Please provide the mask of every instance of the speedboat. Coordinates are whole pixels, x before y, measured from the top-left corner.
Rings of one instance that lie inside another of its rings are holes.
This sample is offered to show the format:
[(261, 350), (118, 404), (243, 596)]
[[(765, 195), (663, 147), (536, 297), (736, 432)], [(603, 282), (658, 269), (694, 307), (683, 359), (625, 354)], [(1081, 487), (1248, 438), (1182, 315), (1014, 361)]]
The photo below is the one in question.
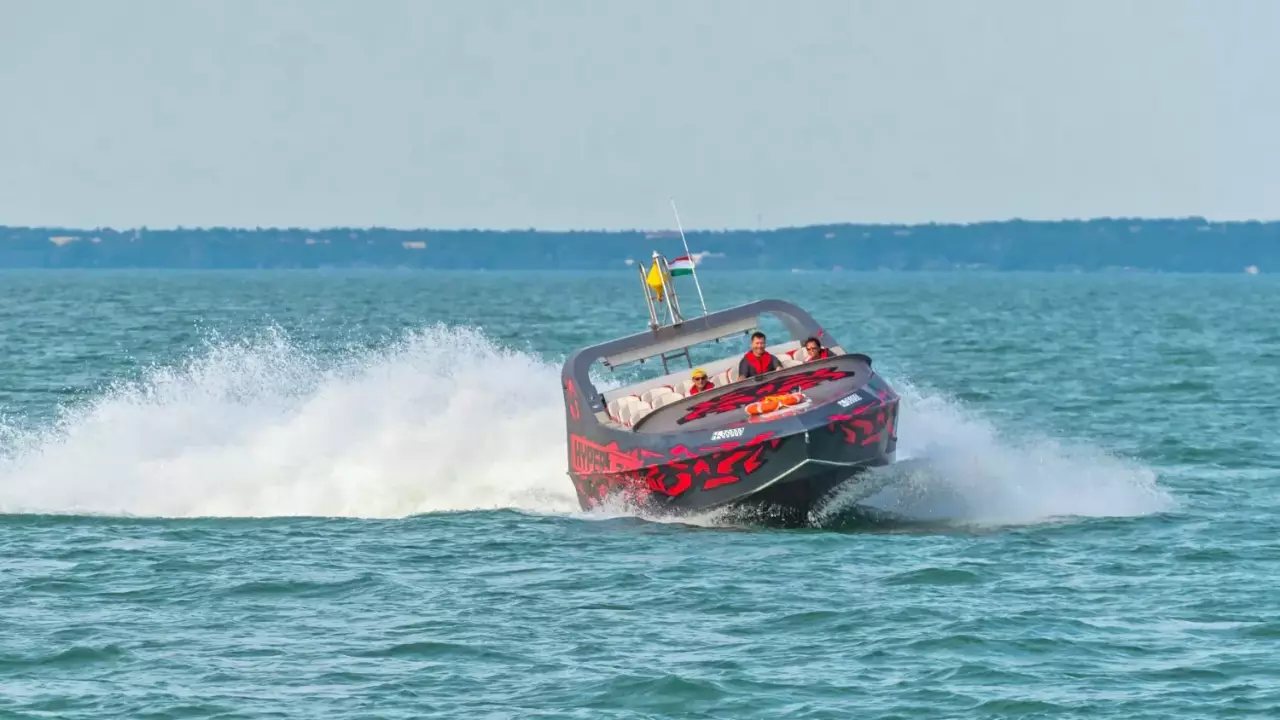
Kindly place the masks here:
[[(818, 506), (834, 495), (853, 503), (874, 493), (882, 486), (863, 471), (895, 462), (899, 398), (865, 354), (848, 352), (802, 308), (781, 299), (765, 299), (708, 314), (686, 319), (680, 311), (665, 259), (655, 253), (648, 281), (643, 263), (639, 267), (649, 306), (649, 330), (580, 349), (567, 357), (562, 373), (568, 440), (568, 471), (583, 510), (618, 501), (644, 514), (682, 516), (724, 509), (766, 522), (806, 524)], [(744, 380), (737, 375), (742, 353), (713, 352), (727, 341), (742, 342), (765, 324), (782, 327), (787, 339), (771, 338), (767, 351), (780, 360), (781, 369)], [(640, 366), (661, 367), (660, 375), (601, 390), (610, 383), (602, 373)], [(817, 337), (831, 354), (825, 359), (804, 362), (803, 342)], [(692, 369), (703, 368), (715, 388), (692, 393)], [(717, 357), (697, 364), (694, 357)]]

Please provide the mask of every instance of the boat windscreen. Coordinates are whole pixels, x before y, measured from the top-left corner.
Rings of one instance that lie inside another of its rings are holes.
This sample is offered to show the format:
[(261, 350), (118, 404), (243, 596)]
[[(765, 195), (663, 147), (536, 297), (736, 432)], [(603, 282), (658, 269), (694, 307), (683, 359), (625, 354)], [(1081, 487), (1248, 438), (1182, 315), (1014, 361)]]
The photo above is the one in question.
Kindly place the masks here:
[(759, 318), (749, 317), (701, 330), (692, 332), (676, 334), (648, 345), (625, 350), (603, 358), (603, 362), (606, 366), (614, 368), (676, 352), (684, 348), (705, 343), (713, 343), (728, 338), (749, 333), (757, 327)]
[(680, 380), (685, 379), (693, 368), (700, 367), (709, 370), (736, 363), (749, 345), (747, 332), (687, 347), (688, 354), (668, 355), (665, 367), (661, 357), (648, 358), (619, 367), (604, 366), (595, 373), (602, 378), (609, 378), (615, 389), (607, 391), (611, 396), (618, 392), (618, 382), (624, 388), (633, 383), (641, 383), (671, 374), (678, 374)]

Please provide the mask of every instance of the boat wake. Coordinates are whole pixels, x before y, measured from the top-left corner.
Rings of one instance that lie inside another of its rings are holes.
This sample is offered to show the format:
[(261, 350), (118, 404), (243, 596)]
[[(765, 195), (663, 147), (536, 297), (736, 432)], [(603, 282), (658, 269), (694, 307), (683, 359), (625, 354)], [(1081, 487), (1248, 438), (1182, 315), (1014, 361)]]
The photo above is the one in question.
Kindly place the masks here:
[(569, 513), (578, 507), (566, 475), (561, 394), (557, 369), (533, 356), (496, 347), (475, 330), (434, 327), (410, 335), (384, 349), (351, 353), (328, 361), (296, 344), (274, 328), (251, 340), (217, 343), (178, 366), (155, 369), (138, 381), (109, 388), (87, 405), (66, 410), (52, 427), (12, 433), (0, 465), (0, 511), (175, 517), (216, 516), (331, 516), (387, 518), (434, 512), (507, 508)]
[(1030, 524), (1068, 517), (1127, 517), (1147, 515), (1170, 510), (1176, 505), (1172, 497), (1158, 486), (1156, 474), (1149, 468), (1084, 445), (1041, 436), (1008, 432), (956, 401), (896, 381), (901, 387), (903, 408), (899, 426), (898, 463), (875, 471), (884, 489), (859, 501), (856, 510), (837, 496), (824, 510), (818, 524), (838, 524), (846, 512), (865, 513), (878, 522), (887, 519), (929, 524), (1004, 525)]
[[(109, 387), (87, 403), (64, 408), (56, 421), (32, 428), (26, 421), (0, 427), (0, 512), (162, 517), (248, 517), (303, 516), (395, 518), (420, 514), (495, 509), (588, 517), (614, 517), (626, 509), (580, 514), (565, 467), (564, 423), (558, 366), (532, 355), (498, 347), (472, 328), (431, 327), (378, 350), (353, 352), (331, 359), (295, 344), (276, 328), (240, 342), (216, 342), (177, 365), (151, 369), (138, 380)], [(1061, 516), (1137, 515), (1161, 511), (1171, 504), (1148, 469), (1101, 454), (1078, 451), (1050, 441), (1013, 441), (960, 405), (910, 389), (903, 394), (898, 457), (920, 461), (867, 504), (895, 515), (965, 522), (1026, 523)], [(694, 523), (717, 524), (719, 516), (712, 512)]]

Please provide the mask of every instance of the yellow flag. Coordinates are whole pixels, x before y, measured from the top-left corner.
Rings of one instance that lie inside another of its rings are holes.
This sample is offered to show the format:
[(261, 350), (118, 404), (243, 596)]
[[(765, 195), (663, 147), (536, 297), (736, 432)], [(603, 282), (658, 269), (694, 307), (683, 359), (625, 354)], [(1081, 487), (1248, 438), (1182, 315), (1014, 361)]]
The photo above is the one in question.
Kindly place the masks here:
[(649, 287), (653, 289), (657, 296), (657, 301), (662, 302), (664, 294), (663, 278), (659, 263), (656, 258), (648, 274), (646, 281)]

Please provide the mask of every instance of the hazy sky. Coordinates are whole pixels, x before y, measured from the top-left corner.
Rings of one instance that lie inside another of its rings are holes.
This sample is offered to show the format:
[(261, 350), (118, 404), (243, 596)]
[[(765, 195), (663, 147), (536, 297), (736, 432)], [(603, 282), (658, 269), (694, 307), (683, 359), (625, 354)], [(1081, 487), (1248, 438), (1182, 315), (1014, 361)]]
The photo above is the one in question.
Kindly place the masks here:
[(893, 2), (591, 1), (430, 2), (291, 0), (244, 2), (0, 0), (0, 223), (169, 227), (174, 225), (612, 228), (670, 228), (669, 196), (676, 196), (687, 226), (752, 227), (851, 221), (896, 222), (1107, 216), (1280, 217), (1280, 2), (1238, 0)]

